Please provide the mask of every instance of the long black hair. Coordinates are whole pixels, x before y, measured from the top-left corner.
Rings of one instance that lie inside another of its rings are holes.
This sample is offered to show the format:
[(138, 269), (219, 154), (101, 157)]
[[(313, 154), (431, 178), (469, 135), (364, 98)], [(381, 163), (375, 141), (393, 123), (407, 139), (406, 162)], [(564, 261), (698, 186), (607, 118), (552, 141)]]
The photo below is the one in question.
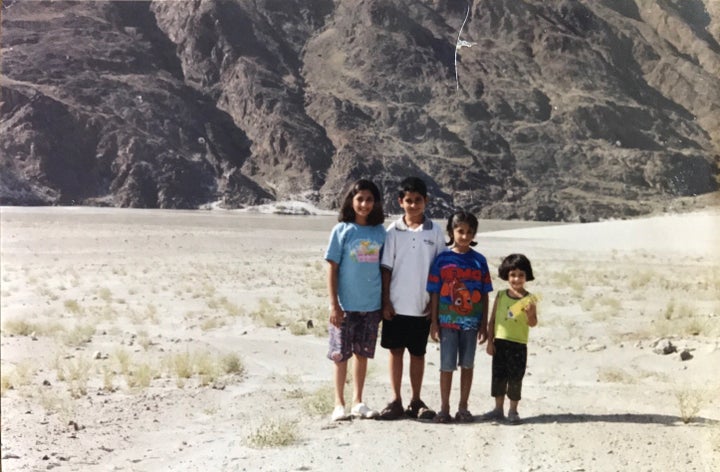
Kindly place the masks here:
[(371, 192), (375, 200), (370, 214), (368, 215), (367, 224), (373, 226), (378, 225), (383, 223), (385, 219), (380, 191), (376, 185), (372, 181), (365, 179), (359, 179), (351, 184), (350, 188), (347, 192), (341, 205), (338, 217), (338, 221), (343, 222), (355, 222), (356, 214), (353, 208), (352, 201), (356, 194), (363, 190), (366, 190)]

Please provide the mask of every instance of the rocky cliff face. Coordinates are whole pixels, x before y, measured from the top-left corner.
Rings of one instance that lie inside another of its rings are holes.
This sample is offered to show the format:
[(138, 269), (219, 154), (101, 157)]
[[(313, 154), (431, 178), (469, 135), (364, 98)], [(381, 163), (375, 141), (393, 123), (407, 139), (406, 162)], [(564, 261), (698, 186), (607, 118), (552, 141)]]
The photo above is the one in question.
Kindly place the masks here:
[(483, 217), (577, 220), (636, 215), (651, 211), (675, 197), (716, 191), (720, 149), (720, 3), (712, 0), (474, 0), (253, 0), (26, 2), (5, 0), (2, 9), (2, 98), (0, 106), (0, 204), (89, 204), (138, 207), (191, 208), (217, 201), (232, 208), (292, 197), (332, 208), (347, 181), (370, 176), (385, 189), (387, 209), (396, 212), (395, 185), (405, 175), (420, 175), (429, 182), (436, 216), (453, 207), (468, 207)]

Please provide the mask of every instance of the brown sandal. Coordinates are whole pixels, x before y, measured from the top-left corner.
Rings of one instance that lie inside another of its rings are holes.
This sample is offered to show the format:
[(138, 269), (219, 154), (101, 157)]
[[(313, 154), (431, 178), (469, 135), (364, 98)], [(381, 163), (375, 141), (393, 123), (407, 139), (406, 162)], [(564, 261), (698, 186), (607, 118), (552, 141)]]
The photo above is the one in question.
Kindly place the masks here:
[(404, 415), (404, 410), (401, 403), (397, 400), (391, 402), (382, 410), (380, 414), (377, 418), (383, 420), (395, 420), (400, 418)]
[(455, 416), (455, 420), (458, 422), (463, 423), (469, 423), (474, 422), (474, 417), (470, 411), (468, 410), (458, 410)]
[(444, 412), (440, 411), (442, 412), (437, 413), (433, 420), (435, 423), (439, 423), (443, 424), (450, 423), (452, 422), (452, 418), (449, 413)]
[(421, 400), (415, 400), (410, 403), (408, 407), (405, 411), (405, 413), (408, 417), (424, 420), (431, 420), (436, 416), (436, 412), (431, 409)]

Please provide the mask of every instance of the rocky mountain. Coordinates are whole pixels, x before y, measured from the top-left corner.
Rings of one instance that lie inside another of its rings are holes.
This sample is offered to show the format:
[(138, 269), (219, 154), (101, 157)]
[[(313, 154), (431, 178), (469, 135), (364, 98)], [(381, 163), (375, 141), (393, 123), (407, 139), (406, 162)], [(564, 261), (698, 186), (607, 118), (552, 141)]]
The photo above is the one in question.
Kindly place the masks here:
[(438, 217), (452, 207), (467, 207), (483, 217), (573, 221), (637, 215), (653, 211), (675, 198), (717, 191), (720, 160), (720, 2), (709, 0), (305, 0), (59, 1), (2, 1), (2, 97), (0, 103), (0, 203), (14, 205), (84, 204), (132, 207), (195, 208), (214, 202), (232, 208), (294, 198), (332, 209), (348, 180), (369, 176), (384, 188), (387, 210), (396, 212), (395, 185), (405, 175), (422, 175), (430, 184), (433, 211)]

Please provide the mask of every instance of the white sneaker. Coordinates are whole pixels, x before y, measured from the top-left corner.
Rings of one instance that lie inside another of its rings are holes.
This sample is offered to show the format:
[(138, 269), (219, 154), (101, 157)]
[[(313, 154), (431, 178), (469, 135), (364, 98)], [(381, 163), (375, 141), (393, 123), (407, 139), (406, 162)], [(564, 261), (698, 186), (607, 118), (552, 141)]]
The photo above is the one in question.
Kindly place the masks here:
[(349, 417), (346, 413), (345, 411), (345, 407), (342, 405), (337, 405), (334, 409), (331, 416), (331, 420), (334, 421), (341, 421), (349, 419)]
[(369, 419), (377, 417), (379, 415), (379, 411), (373, 410), (368, 407), (363, 403), (358, 403), (352, 408), (351, 412), (351, 416), (365, 419)]

